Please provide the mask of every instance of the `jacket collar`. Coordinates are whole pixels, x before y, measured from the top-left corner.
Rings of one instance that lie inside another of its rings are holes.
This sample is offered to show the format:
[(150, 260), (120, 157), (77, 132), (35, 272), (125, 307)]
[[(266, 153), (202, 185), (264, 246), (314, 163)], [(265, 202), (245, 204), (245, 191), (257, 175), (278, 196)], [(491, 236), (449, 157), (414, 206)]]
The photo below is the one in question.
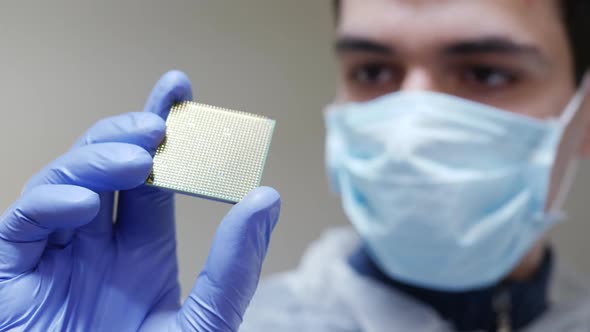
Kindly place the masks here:
[(524, 282), (501, 283), (490, 287), (463, 292), (447, 292), (421, 288), (395, 280), (389, 277), (372, 261), (364, 248), (361, 246), (348, 257), (348, 262), (354, 271), (360, 275), (374, 280), (403, 293), (434, 309), (443, 319), (449, 322), (459, 331), (471, 331), (476, 330), (497, 331), (499, 317), (498, 300), (508, 301), (506, 309), (511, 327), (516, 330), (524, 328), (548, 310), (548, 291), (553, 263), (552, 249), (547, 249), (544, 258), (540, 267), (533, 277)]

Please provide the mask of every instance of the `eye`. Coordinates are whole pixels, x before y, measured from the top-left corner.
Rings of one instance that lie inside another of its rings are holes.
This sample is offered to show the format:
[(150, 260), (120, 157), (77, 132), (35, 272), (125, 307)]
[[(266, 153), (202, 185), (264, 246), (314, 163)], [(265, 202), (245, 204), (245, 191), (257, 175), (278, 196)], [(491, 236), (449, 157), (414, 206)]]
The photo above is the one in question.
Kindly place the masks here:
[(374, 59), (365, 59), (345, 58), (341, 64), (341, 68), (343, 75), (339, 76), (343, 79), (343, 94), (348, 101), (367, 101), (398, 90), (400, 85), (400, 82), (403, 78), (403, 67), (395, 62), (390, 60)]
[(469, 84), (474, 84), (484, 88), (493, 89), (501, 88), (509, 85), (515, 83), (518, 79), (517, 75), (509, 70), (491, 66), (473, 66), (464, 70), (463, 77), (464, 81)]
[(366, 85), (382, 85), (392, 83), (395, 79), (395, 70), (390, 66), (384, 64), (375, 63), (371, 64), (367, 64), (363, 65), (353, 68), (350, 74), (350, 80), (357, 84)]

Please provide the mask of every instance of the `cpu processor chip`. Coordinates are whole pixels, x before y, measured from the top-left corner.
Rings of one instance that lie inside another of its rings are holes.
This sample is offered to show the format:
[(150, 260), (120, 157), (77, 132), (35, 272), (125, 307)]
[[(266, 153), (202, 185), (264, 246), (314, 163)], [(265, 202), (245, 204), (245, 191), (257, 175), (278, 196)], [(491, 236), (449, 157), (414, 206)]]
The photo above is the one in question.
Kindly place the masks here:
[(147, 184), (181, 193), (232, 203), (237, 203), (252, 190), (260, 185), (261, 178), (276, 121), (263, 116), (192, 102), (181, 102), (171, 108), (166, 124), (166, 135), (156, 152), (152, 171), (146, 182)]

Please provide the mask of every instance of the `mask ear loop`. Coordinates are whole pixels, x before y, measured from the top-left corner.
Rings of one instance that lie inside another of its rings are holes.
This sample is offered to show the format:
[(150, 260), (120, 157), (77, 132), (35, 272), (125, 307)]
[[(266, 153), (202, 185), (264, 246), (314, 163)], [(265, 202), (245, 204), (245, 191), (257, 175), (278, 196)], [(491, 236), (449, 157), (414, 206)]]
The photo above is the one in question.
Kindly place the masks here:
[[(573, 119), (580, 110), (586, 98), (587, 98), (590, 91), (590, 70), (584, 76), (581, 86), (572, 99), (566, 107), (559, 120), (559, 121), (563, 128), (567, 128)], [(563, 176), (558, 192), (551, 205), (550, 211), (558, 211), (562, 209), (573, 184), (574, 179), (580, 164), (578, 158), (573, 158), (570, 162)]]
[(565, 203), (566, 199), (570, 192), (572, 186), (574, 182), (575, 176), (579, 167), (579, 161), (576, 157), (575, 159), (571, 160), (564, 174), (558, 191), (551, 206), (550, 211), (561, 211)]
[(590, 71), (585, 74), (585, 75), (579, 89), (578, 90), (572, 99), (568, 104), (560, 117), (559, 121), (564, 127), (568, 126), (577, 113), (580, 109), (582, 105), (590, 90)]

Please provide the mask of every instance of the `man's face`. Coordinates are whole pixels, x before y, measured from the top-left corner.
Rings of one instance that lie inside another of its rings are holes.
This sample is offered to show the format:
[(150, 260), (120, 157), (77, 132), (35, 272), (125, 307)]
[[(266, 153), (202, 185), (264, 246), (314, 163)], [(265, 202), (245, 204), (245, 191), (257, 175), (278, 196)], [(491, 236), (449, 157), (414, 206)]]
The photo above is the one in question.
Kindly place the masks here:
[(425, 90), (446, 93), (538, 118), (544, 118), (559, 114), (575, 91), (573, 59), (557, 0), (343, 0), (338, 24), (336, 48), (340, 66), (338, 102), (366, 101), (394, 91), (409, 90)]
[[(446, 93), (540, 119), (559, 115), (575, 92), (573, 55), (559, 7), (559, 0), (342, 0), (337, 31), (336, 49), (340, 67), (337, 102), (367, 101), (395, 91), (421, 90)], [(582, 121), (574, 121), (575, 125), (567, 128), (552, 176), (548, 202), (553, 202), (568, 164), (576, 153), (590, 154), (589, 116), (590, 110), (584, 109)], [(514, 279), (524, 279), (534, 270), (543, 255), (543, 238), (510, 274)], [(576, 137), (584, 137), (585, 141), (580, 145)]]

